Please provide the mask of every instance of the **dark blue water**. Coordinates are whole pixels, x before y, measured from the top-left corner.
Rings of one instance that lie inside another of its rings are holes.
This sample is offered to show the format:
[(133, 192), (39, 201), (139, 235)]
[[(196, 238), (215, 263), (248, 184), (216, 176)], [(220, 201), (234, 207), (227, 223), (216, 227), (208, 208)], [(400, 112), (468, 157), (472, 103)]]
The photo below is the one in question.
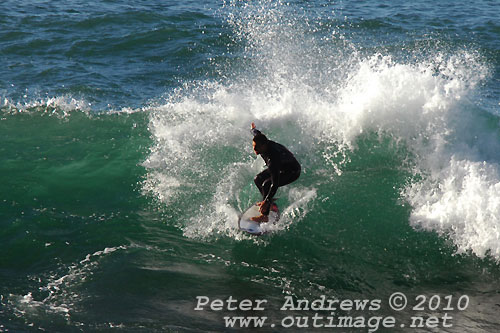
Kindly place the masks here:
[[(496, 1), (290, 1), (67, 1), (5, 1), (0, 4), (0, 249), (0, 331), (93, 332), (231, 331), (224, 316), (268, 316), (261, 331), (314, 331), (313, 315), (363, 317), (366, 322), (344, 327), (321, 327), (326, 331), (395, 331), (498, 332), (500, 235), (500, 4)], [(255, 238), (237, 229), (238, 215), (259, 198), (252, 179), (265, 165), (252, 152), (249, 129), (251, 121), (272, 139), (286, 145), (302, 163), (301, 179), (277, 192), (282, 218), (270, 234)], [(366, 300), (375, 302), (373, 309), (280, 310), (290, 300)], [(266, 300), (265, 311), (195, 309), (199, 295), (213, 299)], [(399, 312), (387, 303), (394, 292), (404, 293), (409, 303)], [(368, 325), (369, 317), (394, 317), (394, 325)], [(291, 320), (286, 316), (309, 317), (308, 326)], [(411, 328), (413, 315), (423, 319), (425, 324)]]

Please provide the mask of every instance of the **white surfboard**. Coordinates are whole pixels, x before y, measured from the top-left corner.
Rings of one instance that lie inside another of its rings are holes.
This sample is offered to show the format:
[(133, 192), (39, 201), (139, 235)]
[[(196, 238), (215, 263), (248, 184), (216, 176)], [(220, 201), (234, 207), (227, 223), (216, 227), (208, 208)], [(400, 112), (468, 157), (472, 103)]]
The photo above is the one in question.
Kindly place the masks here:
[(239, 228), (242, 230), (254, 235), (261, 235), (269, 231), (269, 226), (273, 225), (278, 221), (280, 216), (278, 207), (274, 202), (269, 215), (269, 221), (259, 223), (251, 220), (251, 218), (256, 216), (260, 216), (259, 207), (256, 203), (245, 211), (239, 220)]

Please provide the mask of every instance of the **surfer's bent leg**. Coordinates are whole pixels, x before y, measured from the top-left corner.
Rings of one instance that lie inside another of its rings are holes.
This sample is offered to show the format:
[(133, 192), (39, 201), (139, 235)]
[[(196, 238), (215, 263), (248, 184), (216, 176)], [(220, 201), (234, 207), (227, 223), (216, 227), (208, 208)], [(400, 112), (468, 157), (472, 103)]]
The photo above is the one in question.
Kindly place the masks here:
[(271, 174), (269, 170), (270, 169), (265, 169), (265, 170), (257, 175), (254, 179), (254, 181), (260, 192), (262, 196), (263, 200), (269, 191), (269, 189), (271, 185)]
[[(270, 173), (268, 169), (256, 176), (255, 178), (255, 182), (261, 185), (257, 185), (262, 195), (264, 200), (269, 190), (272, 185), (272, 181)], [(298, 168), (294, 168), (286, 169), (280, 172), (279, 181), (279, 187), (287, 185), (295, 181), (299, 178), (301, 172), (300, 165)], [(267, 210), (262, 212), (263, 215), (268, 215), (271, 207), (271, 205), (269, 205)], [(264, 178), (267, 176), (269, 178)]]
[(285, 170), (284, 172), (280, 173), (280, 178), (279, 187), (287, 185), (297, 180), (301, 174), (301, 170), (300, 166), (292, 169)]

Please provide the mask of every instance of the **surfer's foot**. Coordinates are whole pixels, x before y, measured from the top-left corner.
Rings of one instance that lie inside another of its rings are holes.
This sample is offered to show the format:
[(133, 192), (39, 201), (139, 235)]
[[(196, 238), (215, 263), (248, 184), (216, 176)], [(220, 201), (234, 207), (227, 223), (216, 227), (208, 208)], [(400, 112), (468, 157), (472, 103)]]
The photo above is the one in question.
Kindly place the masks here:
[(267, 215), (263, 215), (263, 214), (259, 216), (252, 217), (251, 220), (258, 223), (268, 222), (269, 221), (269, 217)]

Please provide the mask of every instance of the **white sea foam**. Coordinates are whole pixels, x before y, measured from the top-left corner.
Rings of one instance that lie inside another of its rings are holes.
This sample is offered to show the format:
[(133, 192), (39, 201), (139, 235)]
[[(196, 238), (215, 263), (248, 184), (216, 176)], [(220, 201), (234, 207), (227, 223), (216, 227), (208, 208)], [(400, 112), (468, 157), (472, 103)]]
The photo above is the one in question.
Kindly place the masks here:
[[(387, 57), (376, 56), (360, 63), (359, 70), (354, 73), (339, 95), (338, 112), (344, 114), (334, 121), (343, 123), (342, 128), (332, 127), (333, 131), (341, 134), (345, 143), (349, 145), (354, 142), (358, 133), (369, 130), (389, 133), (397, 140), (402, 140), (416, 155), (415, 164), (423, 179), (410, 183), (402, 192), (403, 198), (407, 200), (413, 208), (409, 221), (413, 226), (448, 235), (456, 245), (458, 252), (471, 251), (482, 257), (489, 253), (500, 260), (500, 172), (498, 152), (500, 148), (498, 129), (493, 118), (476, 107), (470, 99), (476, 87), (488, 74), (488, 69), (475, 57), (469, 53), (463, 52), (445, 59), (441, 54), (437, 54), (438, 63), (423, 60), (417, 64), (403, 64), (395, 62)], [(438, 75), (435, 68), (440, 65)]]
[[(67, 117), (71, 112), (78, 111), (88, 113), (91, 111), (91, 104), (83, 99), (78, 99), (68, 95), (61, 96), (51, 97), (14, 102), (7, 98), (3, 98), (0, 107), (4, 112), (14, 113), (19, 113), (40, 112), (44, 114), (53, 115), (60, 117)], [(24, 97), (28, 99), (28, 96)]]
[(489, 253), (496, 258), (500, 258), (500, 171), (498, 163), (478, 162), (452, 157), (449, 161), (447, 166), (433, 172), (425, 181), (414, 184), (407, 189), (406, 196), (414, 208), (411, 218), (412, 225), (450, 235), (460, 252), (471, 250), (480, 257)]
[(27, 322), (32, 320), (37, 323), (37, 316), (43, 316), (50, 314), (63, 315), (68, 322), (72, 320), (71, 316), (78, 310), (80, 300), (82, 300), (81, 295), (76, 292), (77, 287), (86, 282), (91, 276), (99, 265), (101, 260), (106, 256), (120, 250), (126, 250), (129, 246), (122, 245), (114, 247), (108, 247), (88, 255), (83, 259), (68, 266), (62, 267), (62, 269), (48, 274), (48, 276), (29, 276), (28, 278), (41, 284), (38, 290), (22, 295), (10, 294), (6, 297), (0, 296), (0, 304), (5, 307), (12, 308), (15, 313), (23, 317)]

